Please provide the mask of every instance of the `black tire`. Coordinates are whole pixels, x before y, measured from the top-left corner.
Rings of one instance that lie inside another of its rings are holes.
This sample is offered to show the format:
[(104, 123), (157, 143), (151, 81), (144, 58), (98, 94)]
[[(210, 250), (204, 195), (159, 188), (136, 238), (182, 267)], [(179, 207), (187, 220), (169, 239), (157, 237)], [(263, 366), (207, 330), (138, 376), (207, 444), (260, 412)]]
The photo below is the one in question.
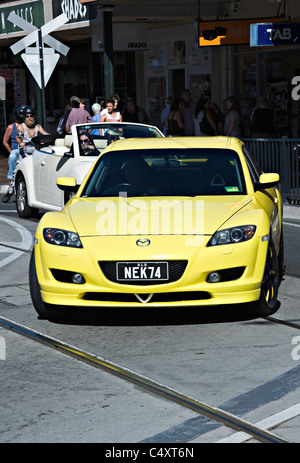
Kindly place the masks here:
[(35, 259), (34, 248), (31, 255), (29, 270), (29, 277), (30, 293), (33, 305), (40, 318), (46, 319), (48, 318), (48, 314), (46, 306), (43, 301), (41, 297), (40, 288), (36, 272)]
[(73, 308), (57, 306), (52, 304), (44, 303), (41, 296), (40, 287), (37, 276), (36, 272), (35, 259), (34, 248), (31, 255), (29, 270), (29, 277), (30, 293), (33, 305), (36, 311), (41, 319), (58, 320), (64, 318), (70, 318), (73, 314), (74, 311)]
[(261, 288), (261, 292), (260, 299), (253, 303), (255, 312), (258, 316), (265, 317), (269, 316), (275, 313), (280, 307), (280, 303), (277, 299), (279, 286), (280, 286), (280, 272), (278, 260), (274, 244), (270, 237), (267, 253), (264, 273)]
[(30, 205), (29, 207), (28, 201), (27, 188), (25, 180), (23, 176), (22, 176), (18, 178), (16, 185), (16, 207), (18, 214), (21, 218), (36, 218), (38, 215), (39, 210), (31, 207)]
[(284, 254), (284, 247), (283, 232), (282, 232), (280, 237), (280, 241), (278, 259), (279, 270), (280, 282), (281, 282), (283, 278), (285, 273)]

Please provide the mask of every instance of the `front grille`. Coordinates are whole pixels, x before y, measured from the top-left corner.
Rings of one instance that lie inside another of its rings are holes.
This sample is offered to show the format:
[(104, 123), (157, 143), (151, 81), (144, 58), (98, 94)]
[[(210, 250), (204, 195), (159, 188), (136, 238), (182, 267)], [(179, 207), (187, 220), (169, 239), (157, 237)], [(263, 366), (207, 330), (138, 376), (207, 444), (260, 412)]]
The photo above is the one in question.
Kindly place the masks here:
[(151, 281), (135, 280), (137, 281), (126, 281), (118, 282), (116, 276), (116, 261), (99, 261), (99, 265), (105, 277), (109, 280), (120, 284), (135, 285), (155, 285), (169, 283), (179, 280), (182, 276), (186, 268), (187, 264), (187, 260), (175, 260), (171, 261), (168, 261), (169, 273), (169, 279), (161, 281), (157, 280)]
[[(206, 300), (211, 298), (210, 293), (203, 291), (186, 291), (180, 292), (154, 293), (148, 303), (157, 303), (180, 302), (185, 302), (199, 300)], [(83, 297), (84, 300), (104, 302), (136, 303), (138, 302), (142, 303), (137, 297), (134, 293), (107, 293), (87, 292)], [(147, 298), (148, 294), (140, 294), (144, 300)]]

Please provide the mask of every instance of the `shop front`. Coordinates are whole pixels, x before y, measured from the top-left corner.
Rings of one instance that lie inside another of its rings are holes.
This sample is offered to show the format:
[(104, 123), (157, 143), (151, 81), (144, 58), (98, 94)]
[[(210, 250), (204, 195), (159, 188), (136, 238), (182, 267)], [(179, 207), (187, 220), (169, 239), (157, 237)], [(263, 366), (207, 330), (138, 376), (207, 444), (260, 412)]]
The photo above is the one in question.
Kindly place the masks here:
[(275, 122), (275, 131), (276, 137), (287, 136), (294, 138), (299, 137), (299, 104), (291, 98), (291, 82), (294, 76), (300, 75), (300, 60), (298, 56), (299, 45), (295, 44), (268, 46), (250, 46), (250, 36), (251, 24), (262, 23), (270, 24), (267, 28), (272, 28), (272, 24), (279, 25), (284, 19), (276, 17), (259, 19), (209, 22), (202, 22), (199, 26), (199, 47), (210, 47), (214, 50), (220, 48), (220, 67), (222, 71), (222, 57), (226, 57), (224, 67), (227, 71), (227, 75), (220, 73), (220, 79), (222, 102), (228, 95), (234, 95), (238, 99), (243, 121), (243, 137), (251, 136), (252, 130), (251, 114), (258, 104), (260, 99), (264, 99), (268, 107), (274, 110)]
[(209, 88), (211, 88), (212, 58), (211, 49), (207, 47), (200, 49), (195, 42), (194, 25), (190, 24), (174, 28), (163, 29), (159, 29), (159, 32), (155, 29), (148, 31), (149, 50), (145, 54), (145, 69), (146, 109), (150, 117), (151, 122), (161, 128), (160, 114), (165, 105), (169, 96), (179, 98), (184, 89), (189, 89), (192, 99), (192, 104), (195, 107), (202, 93)]

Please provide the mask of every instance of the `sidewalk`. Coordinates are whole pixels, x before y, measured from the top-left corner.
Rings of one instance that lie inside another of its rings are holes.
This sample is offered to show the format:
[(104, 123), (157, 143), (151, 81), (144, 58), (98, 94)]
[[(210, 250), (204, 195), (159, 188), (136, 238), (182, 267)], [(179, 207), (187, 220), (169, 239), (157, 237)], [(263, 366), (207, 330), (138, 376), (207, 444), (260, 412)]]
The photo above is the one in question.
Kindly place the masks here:
[[(0, 195), (2, 192), (2, 194), (6, 193), (9, 183), (9, 181), (6, 176), (7, 176), (8, 168), (8, 157), (4, 155), (0, 155)], [(286, 219), (299, 219), (300, 221), (300, 206), (292, 205), (287, 205), (285, 206), (284, 207), (284, 211), (283, 218)]]

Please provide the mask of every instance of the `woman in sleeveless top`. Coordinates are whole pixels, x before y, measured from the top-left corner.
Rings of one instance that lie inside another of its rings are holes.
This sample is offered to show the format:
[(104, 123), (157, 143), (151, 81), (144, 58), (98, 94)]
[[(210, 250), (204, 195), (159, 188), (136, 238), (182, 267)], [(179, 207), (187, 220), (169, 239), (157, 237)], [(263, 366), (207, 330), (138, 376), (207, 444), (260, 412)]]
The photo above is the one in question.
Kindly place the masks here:
[(183, 120), (181, 114), (181, 112), (184, 106), (183, 102), (179, 99), (175, 99), (172, 103), (170, 108), (170, 112), (166, 120), (165, 125), (167, 129), (167, 135), (174, 136), (183, 136), (184, 134), (184, 125)]
[(100, 120), (100, 122), (122, 122), (122, 116), (119, 111), (116, 111), (114, 107), (115, 102), (114, 101), (113, 99), (109, 99), (106, 104), (107, 110), (101, 117)]

